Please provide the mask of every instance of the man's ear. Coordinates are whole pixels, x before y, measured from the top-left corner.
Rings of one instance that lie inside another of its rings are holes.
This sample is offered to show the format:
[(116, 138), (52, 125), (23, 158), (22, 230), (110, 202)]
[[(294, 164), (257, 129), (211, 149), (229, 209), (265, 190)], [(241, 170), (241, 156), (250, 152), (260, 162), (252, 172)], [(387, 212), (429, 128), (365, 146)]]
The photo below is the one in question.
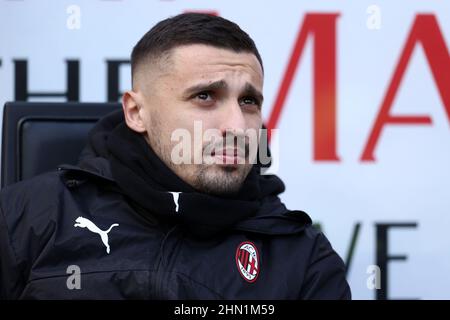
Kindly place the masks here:
[(139, 95), (133, 91), (125, 91), (122, 97), (122, 105), (124, 113), (125, 120), (128, 127), (133, 130), (139, 133), (143, 133), (146, 132), (145, 124), (143, 116), (144, 116), (144, 112), (143, 107), (141, 103)]

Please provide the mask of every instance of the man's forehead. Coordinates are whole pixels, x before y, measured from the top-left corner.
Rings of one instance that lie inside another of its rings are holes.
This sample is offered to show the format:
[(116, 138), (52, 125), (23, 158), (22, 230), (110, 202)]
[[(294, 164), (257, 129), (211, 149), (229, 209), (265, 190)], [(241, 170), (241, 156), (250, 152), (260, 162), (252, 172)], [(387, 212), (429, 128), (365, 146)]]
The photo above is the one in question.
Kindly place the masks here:
[(258, 60), (254, 54), (247, 52), (235, 52), (231, 50), (218, 48), (212, 46), (195, 44), (176, 47), (156, 57), (150, 58), (134, 75), (133, 87), (136, 89), (143, 88), (148, 88), (149, 85), (160, 85), (169, 86), (173, 88), (185, 88), (193, 85), (197, 83), (212, 82), (222, 80), (228, 81), (231, 76), (239, 80), (240, 85), (250, 83), (261, 91), (263, 86), (263, 73), (262, 68)]
[(217, 76), (217, 74), (231, 72), (235, 73), (239, 76), (248, 77), (252, 82), (256, 82), (255, 85), (262, 85), (263, 77), (263, 73), (262, 68), (258, 60), (254, 54), (247, 52), (237, 52), (230, 50), (204, 45), (191, 45), (187, 46), (181, 46), (174, 49), (170, 54), (170, 58), (172, 66), (171, 71), (181, 77), (207, 78)]

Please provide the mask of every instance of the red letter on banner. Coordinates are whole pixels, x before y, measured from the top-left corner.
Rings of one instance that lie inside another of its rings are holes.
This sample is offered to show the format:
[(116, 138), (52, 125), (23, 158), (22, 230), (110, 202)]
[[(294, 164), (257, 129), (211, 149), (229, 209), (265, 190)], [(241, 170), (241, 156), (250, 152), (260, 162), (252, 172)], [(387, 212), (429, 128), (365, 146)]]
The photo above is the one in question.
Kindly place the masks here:
[(417, 15), (395, 71), (383, 102), (379, 113), (361, 158), (362, 161), (374, 161), (374, 150), (379, 138), (381, 131), (386, 124), (431, 124), (433, 120), (428, 116), (410, 116), (412, 115), (394, 116), (389, 113), (394, 99), (416, 43), (420, 42), (423, 47), (435, 81), (450, 122), (450, 56), (438, 24), (434, 15), (425, 14), (423, 15)]
[(294, 77), (304, 46), (309, 34), (314, 37), (313, 59), (314, 68), (314, 160), (325, 161), (339, 161), (336, 151), (336, 21), (339, 14), (306, 14), (303, 24), (300, 29), (290, 60), (287, 67), (267, 124), (268, 132), (276, 126)]

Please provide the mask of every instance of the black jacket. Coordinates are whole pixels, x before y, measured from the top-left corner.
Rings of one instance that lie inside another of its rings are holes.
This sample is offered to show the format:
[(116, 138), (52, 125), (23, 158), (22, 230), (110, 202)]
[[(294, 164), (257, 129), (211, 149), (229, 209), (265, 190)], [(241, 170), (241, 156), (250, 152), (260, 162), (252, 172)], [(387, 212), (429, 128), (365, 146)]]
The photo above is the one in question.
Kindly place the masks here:
[[(5, 188), (0, 193), (0, 293), (2, 299), (349, 299), (351, 295), (345, 276), (345, 268), (342, 260), (335, 252), (324, 235), (312, 227), (310, 219), (305, 212), (288, 210), (276, 195), (267, 197), (256, 215), (238, 223), (227, 233), (200, 240), (187, 233), (177, 224), (168, 223), (144, 213), (121, 193), (113, 179), (108, 160), (100, 155), (93, 146), (87, 146), (79, 166), (61, 166), (56, 170)], [(112, 128), (103, 127), (95, 129), (107, 131)]]

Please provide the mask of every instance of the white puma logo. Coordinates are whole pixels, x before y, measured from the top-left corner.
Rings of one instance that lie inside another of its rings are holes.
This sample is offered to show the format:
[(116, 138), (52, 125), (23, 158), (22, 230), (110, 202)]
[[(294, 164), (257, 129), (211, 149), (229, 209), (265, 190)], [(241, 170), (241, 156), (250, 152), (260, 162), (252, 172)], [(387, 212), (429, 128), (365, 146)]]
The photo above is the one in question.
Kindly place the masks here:
[(99, 234), (103, 243), (106, 247), (106, 251), (109, 255), (110, 251), (110, 247), (108, 241), (108, 234), (114, 226), (115, 227), (119, 226), (120, 225), (116, 223), (112, 224), (108, 230), (104, 231), (99, 228), (92, 222), (88, 219), (80, 216), (75, 221), (74, 227), (77, 227), (86, 228), (90, 231)]
[(178, 199), (179, 201), (179, 194), (182, 192), (169, 192), (173, 195), (173, 199), (176, 207), (175, 210), (177, 213), (179, 209)]

